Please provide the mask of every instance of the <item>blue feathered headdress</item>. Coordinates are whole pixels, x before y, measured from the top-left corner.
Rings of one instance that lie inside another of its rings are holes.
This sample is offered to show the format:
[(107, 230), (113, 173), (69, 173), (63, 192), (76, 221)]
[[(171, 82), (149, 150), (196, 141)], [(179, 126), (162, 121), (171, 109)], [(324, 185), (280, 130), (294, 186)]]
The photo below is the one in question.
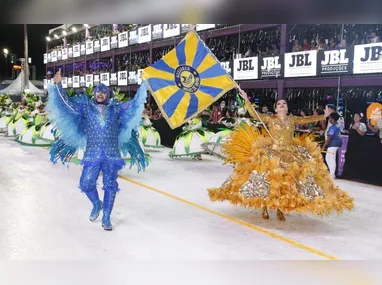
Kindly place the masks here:
[(110, 97), (110, 89), (106, 85), (101, 83), (102, 84), (100, 84), (94, 88), (94, 102), (97, 103), (96, 98), (96, 93), (98, 92), (107, 94), (106, 95), (106, 99), (104, 103), (104, 104), (108, 104), (111, 98)]

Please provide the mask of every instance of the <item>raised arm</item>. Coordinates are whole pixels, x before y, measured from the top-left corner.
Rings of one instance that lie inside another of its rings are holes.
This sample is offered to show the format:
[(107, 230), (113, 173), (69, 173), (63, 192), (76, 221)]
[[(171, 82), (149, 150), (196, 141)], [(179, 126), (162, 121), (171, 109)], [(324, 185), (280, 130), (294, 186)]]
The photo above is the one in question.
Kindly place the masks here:
[(146, 102), (147, 94), (147, 90), (144, 83), (142, 83), (134, 98), (131, 100), (120, 105), (119, 114), (120, 135), (119, 137), (120, 147), (122, 148), (124, 143), (126, 143), (130, 140), (132, 131), (138, 129), (142, 120), (142, 114), (144, 109), (144, 105)]
[(296, 125), (300, 125), (317, 122), (321, 121), (326, 119), (325, 115), (313, 115), (315, 116), (310, 116), (300, 117), (294, 116), (294, 121)]
[(59, 70), (56, 74), (54, 78), (54, 84), (49, 85), (48, 90), (49, 97), (48, 98), (48, 104), (47, 109), (51, 112), (58, 108), (61, 109), (67, 109), (61, 111), (66, 111), (72, 112), (78, 114), (80, 114), (81, 110), (81, 105), (77, 103), (70, 99), (65, 91), (62, 86), (61, 81), (62, 81), (61, 70)]
[(299, 125), (311, 123), (317, 122), (325, 120), (330, 115), (330, 111), (328, 107), (327, 105), (324, 111), (324, 115), (318, 115), (302, 117), (293, 116), (294, 122), (295, 125)]
[(50, 87), (49, 92), (49, 96), (57, 96), (60, 98), (67, 108), (68, 108), (72, 111), (78, 113), (80, 113), (80, 105), (70, 100), (67, 94), (63, 88), (61, 82), (58, 82), (58, 83), (51, 86)]
[(270, 123), (271, 117), (270, 115), (259, 114), (259, 113), (254, 111), (253, 107), (249, 101), (247, 100), (246, 99), (245, 104), (249, 113), (251, 117), (258, 121), (262, 121), (266, 124)]
[(262, 114), (260, 114), (253, 109), (253, 107), (250, 102), (246, 93), (246, 92), (241, 89), (239, 89), (240, 95), (244, 100), (245, 102), (245, 104), (250, 115), (250, 116), (256, 120), (261, 121), (266, 124), (267, 124), (270, 122), (271, 118), (271, 116)]

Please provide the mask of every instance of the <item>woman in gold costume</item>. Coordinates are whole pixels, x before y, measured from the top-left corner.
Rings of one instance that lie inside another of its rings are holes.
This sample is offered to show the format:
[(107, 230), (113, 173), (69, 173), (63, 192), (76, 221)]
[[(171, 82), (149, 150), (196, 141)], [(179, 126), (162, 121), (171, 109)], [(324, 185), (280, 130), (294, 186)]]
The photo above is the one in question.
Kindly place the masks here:
[(278, 100), (275, 105), (276, 115), (260, 115), (254, 112), (245, 92), (240, 89), (240, 94), (246, 102), (247, 108), (254, 119), (261, 120), (269, 127), (269, 135), (265, 132), (244, 124), (231, 134), (223, 146), (223, 150), (226, 155), (225, 163), (233, 163), (235, 167), (233, 174), (226, 180), (220, 188), (208, 189), (211, 201), (223, 201), (227, 200), (234, 205), (240, 205), (245, 207), (262, 209), (263, 219), (269, 219), (268, 209), (277, 211), (277, 218), (281, 221), (286, 221), (283, 212), (287, 213), (292, 211), (303, 213), (309, 212), (320, 215), (327, 215), (334, 211), (341, 213), (344, 209), (353, 210), (353, 199), (335, 185), (323, 161), (321, 150), (313, 140), (313, 135), (307, 134), (294, 137), (295, 126), (324, 120), (329, 115), (329, 111), (326, 107), (325, 115), (302, 117), (288, 116), (288, 106), (286, 100)]

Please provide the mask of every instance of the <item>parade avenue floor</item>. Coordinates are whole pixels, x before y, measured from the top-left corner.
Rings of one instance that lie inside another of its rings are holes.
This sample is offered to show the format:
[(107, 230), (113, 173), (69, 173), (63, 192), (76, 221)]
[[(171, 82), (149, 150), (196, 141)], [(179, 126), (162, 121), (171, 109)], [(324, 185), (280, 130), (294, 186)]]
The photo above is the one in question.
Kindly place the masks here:
[[(100, 218), (94, 224), (87, 220), (92, 206), (78, 187), (82, 167), (72, 164), (68, 167), (50, 164), (47, 148), (23, 146), (0, 134), (0, 247), (0, 260), (87, 260), (91, 259), (164, 260), (313, 260), (341, 259), (346, 260), (381, 259), (382, 245), (382, 188), (338, 179), (337, 184), (355, 198), (355, 210), (339, 216), (322, 217), (293, 214), (286, 215), (286, 222), (279, 222), (272, 211), (270, 221), (263, 221), (260, 211), (251, 211), (225, 203), (211, 203), (205, 189), (221, 185), (231, 172), (233, 167), (222, 165), (221, 161), (208, 155), (204, 156), (202, 162), (189, 159), (171, 159), (167, 156), (169, 149), (150, 152), (152, 159), (151, 164), (145, 172), (138, 174), (135, 169), (124, 168), (119, 179), (120, 192), (117, 196), (112, 218), (114, 228), (112, 232), (107, 232), (102, 229)], [(99, 191), (103, 182), (99, 179)]]

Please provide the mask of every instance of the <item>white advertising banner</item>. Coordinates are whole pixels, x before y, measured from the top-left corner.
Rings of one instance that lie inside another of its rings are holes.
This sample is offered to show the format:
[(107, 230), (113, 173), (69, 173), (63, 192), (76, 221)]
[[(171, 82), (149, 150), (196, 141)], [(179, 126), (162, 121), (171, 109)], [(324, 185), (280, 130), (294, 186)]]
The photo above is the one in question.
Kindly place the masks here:
[(89, 55), (94, 53), (93, 46), (93, 41), (87, 41), (86, 44), (86, 55)]
[(138, 37), (139, 43), (146, 43), (151, 41), (151, 24), (146, 26), (138, 28)]
[(68, 86), (67, 77), (63, 77), (62, 80), (62, 82), (61, 83), (63, 88), (68, 88)]
[(93, 74), (87, 74), (86, 77), (86, 87), (90, 87), (88, 86), (93, 85)]
[(137, 30), (133, 30), (129, 32), (129, 45), (137, 44), (138, 42), (138, 32)]
[(157, 25), (152, 25), (152, 32), (151, 34), (152, 40), (161, 39), (163, 38), (163, 25), (161, 24), (155, 24)]
[(118, 86), (127, 86), (128, 84), (128, 82), (127, 71), (119, 71), (118, 74)]
[(118, 47), (118, 36), (112, 36), (110, 39), (110, 48), (113, 49), (117, 49)]
[(142, 77), (143, 69), (138, 69), (137, 72), (137, 83), (139, 86), (142, 82), (141, 75)]
[(74, 46), (73, 47), (73, 57), (80, 57), (80, 45), (76, 45)]
[(62, 60), (67, 60), (68, 58), (68, 52), (67, 48), (63, 48), (62, 51)]
[(111, 73), (110, 76), (110, 84), (111, 86), (115, 86), (118, 85), (117, 73)]
[(309, 50), (311, 51), (306, 51), (290, 53), (285, 54), (284, 69), (284, 75), (286, 78), (291, 77), (308, 77), (317, 75), (317, 50)]
[(100, 76), (100, 82), (105, 85), (108, 86), (110, 86), (110, 74), (108, 73), (101, 73)]
[(373, 44), (359, 45), (354, 45), (354, 58), (353, 73), (355, 74), (378, 73), (382, 73), (382, 43), (371, 43)]
[(179, 36), (181, 31), (181, 24), (164, 24), (163, 27), (163, 37), (166, 38), (172, 37)]
[(131, 84), (135, 84), (137, 83), (137, 79), (136, 77), (137, 75), (135, 71), (131, 71), (130, 73), (129, 71), (128, 83)]
[(100, 75), (99, 74), (95, 74), (93, 78), (93, 85), (96, 86), (100, 84)]
[(196, 29), (198, 31), (206, 30), (208, 29), (212, 29), (216, 27), (216, 25), (214, 24), (197, 24)]
[(120, 48), (127, 47), (128, 45), (128, 32), (123, 32), (119, 34), (118, 35), (118, 48)]
[(101, 39), (101, 52), (108, 51), (110, 50), (110, 37), (105, 37)]
[(85, 87), (86, 85), (86, 80), (85, 76), (80, 76), (80, 87)]
[(81, 44), (80, 53), (81, 56), (86, 55), (86, 44)]
[(250, 58), (245, 58), (235, 59), (234, 62), (234, 70), (233, 74), (235, 80), (243, 80), (258, 79), (258, 57), (248, 57)]
[(57, 51), (53, 50), (55, 51), (52, 51), (51, 56), (51, 61), (53, 62), (57, 62)]
[(73, 88), (79, 88), (80, 86), (80, 77), (78, 76), (73, 76)]
[(94, 40), (93, 43), (93, 47), (94, 53), (99, 52), (101, 51), (100, 42), (99, 40)]

